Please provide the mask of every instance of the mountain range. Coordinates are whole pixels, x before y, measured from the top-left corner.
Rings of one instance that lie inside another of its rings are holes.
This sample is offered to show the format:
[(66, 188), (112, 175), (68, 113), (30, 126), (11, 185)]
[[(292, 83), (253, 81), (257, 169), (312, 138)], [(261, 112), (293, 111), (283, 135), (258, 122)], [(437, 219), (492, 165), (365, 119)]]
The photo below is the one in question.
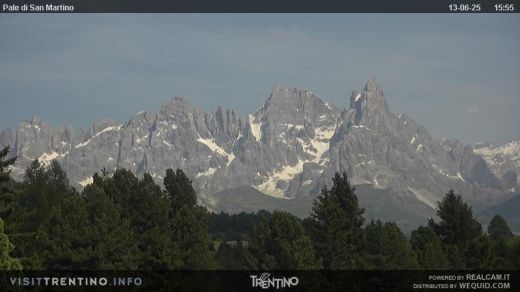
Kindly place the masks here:
[(165, 102), (157, 112), (139, 112), (123, 124), (108, 119), (95, 122), (90, 129), (75, 131), (70, 127), (53, 127), (36, 117), (22, 123), (15, 129), (4, 129), (0, 135), (0, 146), (11, 145), (10, 156), (17, 156), (18, 160), (12, 169), (14, 179), (22, 179), (25, 167), (35, 158), (46, 164), (53, 160), (59, 161), (76, 187), (81, 188), (92, 181), (92, 175), (102, 169), (128, 168), (139, 175), (148, 172), (160, 185), (166, 168), (181, 168), (192, 178), (202, 204), (215, 211), (223, 210), (232, 211), (282, 208), (304, 216), (310, 211), (312, 200), (324, 186), (329, 185), (335, 172), (345, 172), (358, 189), (360, 201), (370, 216), (412, 225), (433, 215), (437, 203), (449, 189), (454, 189), (478, 211), (504, 202), (520, 191), (520, 140), (500, 146), (488, 144), (466, 145), (455, 139), (434, 139), (426, 129), (404, 114), (395, 114), (390, 111), (384, 93), (375, 80), (370, 79), (362, 89), (353, 91), (348, 101), (348, 107), (341, 108), (320, 98), (310, 91), (284, 86), (276, 86), (268, 98), (254, 113), (246, 115), (219, 107), (210, 113), (194, 106), (185, 98), (175, 97)]

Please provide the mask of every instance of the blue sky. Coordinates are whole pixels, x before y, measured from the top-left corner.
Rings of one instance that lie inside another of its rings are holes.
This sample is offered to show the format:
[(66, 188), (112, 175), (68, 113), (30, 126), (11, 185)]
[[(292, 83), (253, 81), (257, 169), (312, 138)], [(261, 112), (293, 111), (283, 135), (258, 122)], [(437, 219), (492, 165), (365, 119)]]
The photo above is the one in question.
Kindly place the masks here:
[(485, 142), (501, 143), (520, 138), (520, 60), (520, 15), (390, 14), (147, 14), (4, 15), (0, 19), (0, 103), (4, 108), (0, 117), (0, 128), (15, 127), (18, 123), (35, 115), (52, 124), (88, 128), (94, 120), (107, 117), (123, 123), (140, 110), (156, 111), (171, 96), (185, 96), (194, 104), (210, 111), (219, 105), (247, 114), (264, 102), (275, 85), (282, 84), (310, 89), (319, 96), (347, 108), (350, 92), (363, 86), (368, 77), (374, 76), (383, 88), (391, 110), (396, 113), (404, 112), (423, 125), (436, 137), (456, 137), (466, 143)]

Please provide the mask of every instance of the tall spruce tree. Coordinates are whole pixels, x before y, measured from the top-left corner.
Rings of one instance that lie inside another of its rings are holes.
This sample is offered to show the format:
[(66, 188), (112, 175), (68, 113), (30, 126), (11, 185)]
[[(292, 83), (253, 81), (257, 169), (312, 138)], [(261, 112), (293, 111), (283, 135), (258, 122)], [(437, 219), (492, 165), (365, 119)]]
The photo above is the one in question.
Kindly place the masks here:
[(201, 206), (197, 206), (196, 192), (193, 188), (191, 180), (187, 178), (183, 171), (178, 168), (175, 172), (171, 169), (168, 169), (164, 178), (164, 185), (171, 204), (172, 230), (172, 238), (175, 244), (179, 249), (182, 264), (181, 269), (212, 269), (216, 267), (213, 254), (210, 249), (211, 243), (208, 233), (208, 219), (209, 215), (207, 209)]
[(384, 238), (383, 224), (381, 220), (371, 220), (371, 222), (366, 226), (365, 230), (366, 242), (362, 254), (365, 259), (366, 263), (366, 267), (370, 269), (384, 269), (386, 264), (385, 259), (382, 253), (382, 249)]
[(131, 221), (131, 217), (138, 216), (135, 211), (140, 208), (137, 205), (140, 196), (139, 189), (139, 179), (129, 169), (119, 168), (114, 173), (110, 173), (103, 169), (102, 177), (95, 173), (93, 180), (97, 183), (96, 184), (102, 187), (107, 195), (111, 198), (114, 203), (119, 209), (122, 216)]
[(514, 236), (504, 218), (499, 215), (495, 215), (490, 222), (488, 229), (488, 234), (492, 242), (491, 242), (494, 253), (496, 256), (496, 260), (495, 264), (493, 268), (500, 269), (514, 269), (514, 255), (513, 253), (514, 249), (512, 244)]
[(11, 257), (10, 253), (14, 250), (14, 246), (9, 240), (8, 236), (4, 232), (4, 222), (0, 217), (0, 270), (18, 270), (23, 269), (19, 260)]
[(135, 234), (131, 231), (129, 219), (121, 215), (119, 206), (114, 203), (112, 198), (101, 188), (96, 185), (90, 185), (85, 188), (83, 194), (86, 201), (86, 206), (91, 226), (92, 226), (88, 239), (92, 242), (92, 254), (90, 260), (90, 268), (101, 269), (136, 269), (139, 263), (137, 242)]
[(0, 150), (0, 218), (7, 218), (12, 212), (14, 201), (14, 192), (9, 185), (11, 182), (10, 175), (10, 171), (9, 167), (13, 165), (16, 161), (16, 157), (10, 158), (8, 159), (6, 158), (10, 151), (10, 147), (7, 146)]
[(96, 268), (90, 264), (90, 257), (94, 253), (94, 249), (91, 237), (93, 231), (91, 223), (89, 221), (84, 199), (78, 195), (65, 198), (61, 204), (53, 207), (49, 219), (40, 226), (36, 232), (35, 242), (38, 247), (38, 253), (42, 260), (43, 267), (49, 269), (77, 269)]
[(445, 253), (443, 249), (443, 246), (440, 240), (435, 233), (430, 227), (421, 226), (412, 232), (410, 240), (412, 247), (416, 252), (418, 257), (418, 262), (421, 268), (429, 270), (438, 269), (449, 269), (449, 262)]
[(369, 267), (373, 269), (415, 269), (419, 268), (417, 261), (417, 256), (410, 243), (406, 237), (395, 223), (383, 223), (379, 220), (373, 221), (366, 227), (367, 247), (366, 251), (369, 264)]
[(301, 224), (295, 216), (286, 212), (274, 211), (272, 217), (269, 221), (264, 219), (254, 228), (250, 235), (250, 241), (249, 250), (252, 256), (248, 262), (250, 268), (257, 269), (317, 269), (321, 267), (320, 261), (315, 257), (315, 253), (310, 239), (306, 234)]
[(54, 161), (48, 166), (42, 165), (37, 160), (33, 160), (26, 170), (20, 193), (17, 200), (16, 205), (17, 209), (13, 214), (13, 232), (12, 240), (16, 247), (14, 253), (15, 256), (19, 258), (26, 269), (39, 269), (44, 268), (44, 256), (43, 245), (39, 244), (40, 240), (46, 238), (48, 231), (45, 224), (49, 222), (56, 208), (58, 208), (72, 196), (78, 196), (77, 192), (71, 187), (65, 173), (58, 162)]
[(145, 173), (142, 179), (137, 178), (130, 170), (124, 169), (118, 169), (112, 173), (103, 168), (101, 175), (97, 173), (93, 175), (93, 185), (103, 189), (106, 194), (114, 204), (124, 221), (128, 223), (129, 232), (137, 243), (138, 251), (137, 267), (144, 269), (174, 269), (180, 267), (180, 262), (177, 248), (172, 240), (171, 233), (170, 202), (167, 196), (153, 180), (149, 174)]
[(150, 175), (146, 172), (138, 185), (138, 191), (139, 195), (135, 198), (134, 205), (135, 215), (132, 219), (131, 225), (139, 241), (139, 248), (141, 252), (140, 268), (163, 269), (173, 269), (179, 267), (178, 254), (178, 250), (173, 241), (171, 235), (172, 231), (169, 217), (170, 203), (167, 197), (158, 185), (157, 186)]
[(177, 169), (174, 173), (173, 169), (167, 169), (166, 174), (164, 178), (164, 185), (167, 192), (169, 196), (171, 203), (171, 210), (174, 216), (181, 208), (185, 206), (192, 207), (197, 204), (197, 196), (195, 191), (192, 186), (192, 182), (184, 173), (181, 169)]
[(499, 241), (499, 240), (508, 238), (513, 236), (513, 234), (504, 218), (499, 215), (495, 215), (490, 222), (489, 226), (488, 227), (488, 233), (491, 239), (495, 241)]
[(429, 221), (429, 225), (439, 237), (444, 244), (449, 245), (456, 245), (461, 250), (465, 250), (472, 240), (478, 237), (482, 234), (481, 225), (473, 216), (471, 208), (467, 203), (465, 203), (460, 195), (456, 195), (453, 190), (450, 190), (439, 204), (436, 213), (440, 220), (438, 223), (431, 219)]
[(459, 252), (465, 263), (455, 263), (466, 268), (485, 268), (491, 266), (493, 261), (493, 256), (487, 236), (483, 234), (481, 225), (473, 216), (471, 207), (465, 203), (460, 195), (456, 195), (453, 190), (450, 190), (439, 204), (436, 213), (439, 218), (439, 223), (430, 218), (429, 225), (439, 237), (445, 246), (453, 246), (457, 248), (450, 248), (449, 257), (451, 252)]
[(310, 229), (315, 250), (320, 258), (325, 269), (355, 269), (362, 268), (364, 264), (363, 260), (360, 256), (360, 251), (364, 244), (364, 231), (362, 227), (364, 220), (363, 216), (364, 210), (359, 207), (358, 200), (355, 192), (355, 188), (351, 186), (346, 173), (341, 174), (337, 173), (333, 179), (333, 187), (329, 190), (326, 186), (322, 190), (321, 195), (314, 200), (312, 212), (310, 216), (311, 220), (306, 222), (306, 226)]

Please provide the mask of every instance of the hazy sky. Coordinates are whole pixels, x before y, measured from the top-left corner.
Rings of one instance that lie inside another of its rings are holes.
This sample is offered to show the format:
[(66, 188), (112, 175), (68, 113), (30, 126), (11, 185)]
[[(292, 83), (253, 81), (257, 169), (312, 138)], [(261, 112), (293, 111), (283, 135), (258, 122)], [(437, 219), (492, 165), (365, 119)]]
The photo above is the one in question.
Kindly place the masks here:
[(135, 113), (142, 110), (157, 111), (162, 103), (172, 96), (185, 96), (195, 105), (210, 111), (219, 105), (247, 114), (254, 111), (268, 96), (275, 85), (282, 84), (310, 89), (319, 96), (347, 108), (350, 91), (361, 88), (370, 76), (375, 76), (386, 95), (391, 111), (397, 113), (404, 112), (424, 126), (436, 137), (456, 137), (467, 143), (485, 141), (500, 143), (520, 138), (520, 15), (390, 14), (226, 14), (40, 15), (1, 15), (0, 21), (0, 128), (13, 127), (34, 114), (53, 125), (69, 125), (87, 128), (96, 119), (108, 117), (124, 123)]

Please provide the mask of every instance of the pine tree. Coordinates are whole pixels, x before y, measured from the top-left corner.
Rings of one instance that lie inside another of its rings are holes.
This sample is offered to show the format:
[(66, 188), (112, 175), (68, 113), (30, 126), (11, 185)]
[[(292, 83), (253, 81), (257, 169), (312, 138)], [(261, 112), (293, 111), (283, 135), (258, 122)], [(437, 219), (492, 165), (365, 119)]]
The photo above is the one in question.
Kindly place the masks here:
[(171, 210), (174, 216), (184, 206), (191, 207), (196, 205), (197, 201), (196, 193), (192, 186), (192, 182), (184, 173), (181, 169), (177, 169), (175, 172), (171, 169), (167, 169), (166, 174), (164, 178), (164, 185), (166, 190), (169, 195), (171, 202)]
[(34, 160), (26, 170), (24, 179), (21, 185), (21, 190), (16, 203), (17, 208), (12, 217), (12, 233), (14, 233), (12, 239), (16, 248), (14, 252), (15, 256), (19, 258), (26, 269), (39, 269), (44, 268), (44, 256), (43, 245), (39, 244), (40, 240), (48, 235), (46, 225), (54, 214), (56, 208), (58, 208), (72, 196), (78, 196), (78, 194), (70, 185), (65, 173), (58, 162), (54, 161), (47, 167)]
[(92, 246), (92, 253), (89, 260), (89, 268), (100, 269), (136, 269), (138, 266), (138, 254), (137, 241), (134, 234), (131, 230), (129, 220), (121, 216), (120, 209), (106, 193), (103, 189), (95, 185), (90, 185), (85, 188), (83, 194), (84, 195), (91, 228), (88, 238), (91, 242)]
[(499, 240), (508, 238), (513, 236), (513, 235), (507, 223), (504, 219), (504, 218), (499, 215), (495, 215), (490, 222), (489, 226), (488, 227), (488, 233), (491, 239), (495, 241), (499, 241)]
[(140, 267), (147, 269), (170, 269), (177, 268), (179, 264), (178, 259), (178, 252), (171, 238), (171, 228), (169, 214), (169, 201), (164, 193), (149, 174), (145, 173), (138, 185), (139, 194), (135, 199), (134, 214), (136, 215), (132, 217), (131, 226), (139, 241), (139, 248), (141, 252), (141, 259)]
[(461, 250), (465, 250), (471, 241), (472, 240), (480, 236), (482, 233), (481, 225), (473, 216), (471, 208), (468, 204), (463, 201), (461, 196), (455, 194), (453, 190), (450, 190), (439, 204), (436, 213), (440, 220), (438, 224), (432, 219), (429, 220), (429, 225), (439, 237), (444, 244), (449, 245), (456, 245)]
[(137, 241), (138, 253), (138, 267), (144, 269), (173, 269), (180, 266), (179, 252), (172, 238), (170, 211), (171, 206), (168, 197), (153, 180), (149, 174), (145, 173), (142, 179), (138, 179), (132, 172), (126, 169), (118, 169), (112, 173), (103, 169), (101, 175), (96, 173), (93, 177), (93, 185), (103, 189), (106, 194), (114, 204), (118, 210), (123, 220), (129, 224), (130, 231), (133, 237)]
[(382, 253), (382, 249), (384, 238), (383, 224), (381, 220), (372, 221), (366, 226), (365, 230), (366, 242), (363, 251), (363, 256), (367, 263), (367, 268), (374, 269), (384, 269), (386, 264), (385, 259)]
[(14, 201), (14, 193), (11, 187), (9, 187), (10, 179), (10, 171), (9, 167), (13, 165), (16, 161), (16, 157), (6, 159), (6, 157), (9, 153), (11, 147), (7, 146), (0, 150), (0, 218), (7, 218), (12, 212), (13, 205)]
[(355, 192), (355, 188), (351, 186), (349, 181), (345, 173), (342, 174), (336, 173), (333, 179), (333, 185), (330, 190), (324, 187), (321, 194), (313, 203), (313, 209), (311, 215), (311, 221), (306, 223), (312, 236), (314, 247), (318, 255), (322, 260), (324, 269), (356, 269), (363, 267), (363, 261), (359, 255), (360, 250), (364, 243), (364, 232), (362, 226), (364, 221), (363, 214), (364, 210), (359, 207), (358, 200)]
[(452, 252), (459, 251), (464, 261), (465, 268), (483, 268), (492, 265), (494, 255), (490, 252), (491, 248), (487, 236), (483, 235), (482, 228), (479, 222), (473, 216), (471, 207), (465, 203), (460, 195), (456, 195), (451, 189), (439, 204), (436, 214), (440, 219), (438, 223), (431, 219), (429, 221), (429, 226), (433, 229), (445, 246), (455, 246), (456, 249), (452, 248)]
[(496, 256), (493, 251), (492, 245), (491, 241), (487, 235), (482, 234), (477, 238), (471, 240), (464, 253), (465, 262), (467, 269), (489, 269), (495, 266)]
[(119, 208), (121, 215), (129, 220), (134, 216), (136, 216), (136, 210), (140, 207), (136, 204), (139, 199), (139, 179), (128, 169), (121, 168), (116, 170), (113, 174), (109, 174), (105, 169), (101, 177), (97, 174), (94, 175), (93, 180), (95, 184), (103, 188), (105, 192), (111, 199), (115, 205)]
[(242, 242), (238, 242), (237, 246), (233, 246), (223, 241), (220, 245), (215, 255), (215, 258), (218, 264), (218, 269), (227, 270), (241, 270), (246, 268), (246, 264), (243, 260), (242, 256), (244, 248), (242, 246)]
[(257, 269), (315, 269), (320, 268), (320, 261), (316, 259), (310, 238), (306, 234), (301, 224), (295, 216), (285, 212), (275, 211), (269, 221), (263, 220), (255, 227), (250, 236), (250, 244), (249, 248), (253, 261), (249, 263), (252, 268)]
[(61, 204), (53, 207), (49, 219), (45, 222), (37, 229), (35, 239), (35, 245), (38, 247), (37, 252), (41, 258), (43, 267), (50, 269), (75, 269), (94, 268), (91, 264), (90, 257), (92, 256), (94, 247), (91, 238), (93, 229), (88, 217), (84, 199), (78, 195), (66, 198)]
[(415, 269), (419, 268), (417, 261), (417, 256), (410, 243), (406, 237), (395, 223), (387, 223), (383, 224), (380, 220), (376, 221), (372, 221), (366, 228), (367, 244), (368, 248), (367, 249), (368, 257), (371, 268), (380, 269)]
[(11, 257), (10, 254), (14, 249), (14, 245), (10, 242), (8, 236), (4, 232), (4, 222), (0, 217), (0, 270), (21, 270), (22, 268), (20, 261)]
[(442, 243), (433, 230), (429, 227), (421, 226), (412, 232), (410, 240), (412, 247), (416, 252), (418, 256), (418, 262), (421, 268), (430, 270), (435, 269), (447, 269), (449, 266), (449, 262), (443, 249)]
[(445, 246), (445, 250), (449, 263), (449, 268), (454, 270), (458, 270), (465, 269), (466, 265), (465, 263), (464, 254), (460, 251), (456, 245), (447, 245), (449, 246)]
[(193, 188), (191, 180), (189, 180), (182, 170), (178, 169), (174, 172), (172, 169), (168, 169), (164, 178), (164, 185), (171, 204), (170, 212), (172, 219), (172, 238), (181, 255), (182, 269), (213, 269), (216, 265), (212, 252), (210, 248), (211, 243), (208, 234), (208, 219), (209, 215), (206, 207), (197, 206), (197, 199), (195, 190)]
[(198, 206), (189, 207), (184, 205), (180, 210), (178, 210), (172, 221), (173, 229), (173, 237), (174, 243), (178, 249), (180, 254), (180, 259), (182, 263), (181, 269), (191, 270), (212, 269), (216, 266), (213, 255), (210, 249), (211, 242), (207, 232), (207, 224), (208, 212), (204, 207)]

